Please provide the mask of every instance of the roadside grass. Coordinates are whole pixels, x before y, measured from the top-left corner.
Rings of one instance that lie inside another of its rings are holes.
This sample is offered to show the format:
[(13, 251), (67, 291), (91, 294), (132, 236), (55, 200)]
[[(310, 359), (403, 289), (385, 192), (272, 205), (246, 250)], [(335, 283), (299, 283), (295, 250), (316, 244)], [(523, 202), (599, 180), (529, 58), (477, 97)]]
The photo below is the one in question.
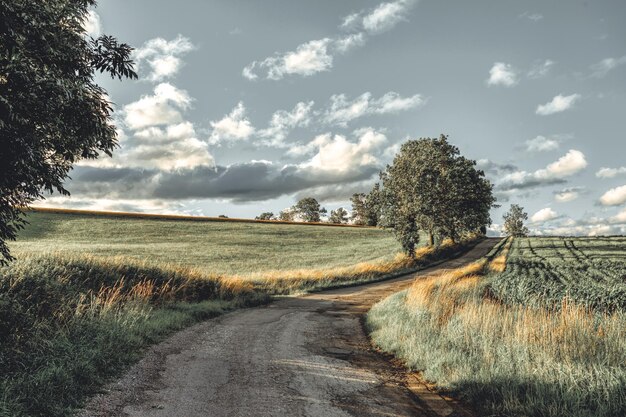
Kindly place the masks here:
[[(367, 322), (374, 344), (404, 360), (410, 368), (421, 371), (424, 378), (439, 388), (471, 403), (485, 416), (590, 416), (605, 417), (626, 415), (626, 313), (620, 309), (594, 309), (564, 296), (559, 304), (539, 305), (506, 302), (496, 297), (492, 287), (502, 274), (504, 252), (512, 245), (510, 241), (489, 259), (434, 277), (416, 281), (409, 289), (393, 295), (374, 306), (368, 315)], [(589, 250), (586, 255), (593, 258), (593, 251)]]
[[(479, 241), (474, 238), (453, 246), (449, 241), (437, 248), (419, 248), (415, 261), (398, 254), (396, 241), (389, 244), (387, 231), (369, 229), (253, 224), (221, 223), (199, 228), (200, 223), (138, 219), (116, 219), (45, 213), (35, 219), (12, 249), (18, 260), (0, 270), (0, 416), (21, 416), (53, 417), (70, 415), (85, 398), (139, 359), (144, 349), (183, 327), (237, 308), (257, 305), (269, 301), (273, 295), (293, 294), (384, 279), (410, 272), (461, 253)], [(316, 249), (316, 238), (319, 245), (331, 244), (345, 259), (340, 262), (335, 258), (317, 268), (299, 262), (298, 257), (321, 257), (326, 251)], [(220, 258), (214, 253), (198, 261), (192, 259), (194, 255), (239, 245), (247, 236), (248, 246), (234, 257), (235, 265), (229, 265), (228, 257)], [(282, 256), (285, 241), (292, 243), (299, 233), (305, 242), (295, 248), (290, 246)], [(175, 262), (176, 254), (186, 250), (190, 259)], [(203, 247), (188, 249), (187, 238)], [(261, 272), (253, 273), (251, 267), (242, 266), (248, 260)], [(275, 263), (280, 256), (297, 258)], [(132, 254), (135, 249), (143, 256), (142, 261)], [(356, 253), (362, 246), (366, 255)]]
[(170, 333), (198, 321), (215, 316), (235, 308), (256, 305), (267, 301), (269, 297), (256, 291), (246, 282), (201, 276), (185, 270), (164, 270), (110, 261), (105, 263), (88, 257), (69, 259), (49, 257), (33, 257), (15, 261), (11, 266), (0, 268), (0, 365), (3, 374), (0, 380), (0, 416), (64, 416), (81, 403), (85, 396), (94, 392), (106, 381), (137, 360), (145, 347), (161, 340)]

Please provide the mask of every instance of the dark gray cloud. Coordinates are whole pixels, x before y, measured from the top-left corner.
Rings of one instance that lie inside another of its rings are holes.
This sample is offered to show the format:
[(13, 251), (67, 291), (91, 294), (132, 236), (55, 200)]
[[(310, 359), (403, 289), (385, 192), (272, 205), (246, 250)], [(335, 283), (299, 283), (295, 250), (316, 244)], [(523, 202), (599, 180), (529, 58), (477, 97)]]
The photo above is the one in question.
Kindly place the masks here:
[(199, 167), (169, 171), (145, 170), (130, 168), (113, 168), (79, 167), (75, 170), (69, 189), (75, 197), (182, 200), (187, 199), (218, 198), (228, 199), (234, 202), (259, 201), (300, 192), (316, 187), (333, 186), (338, 190), (353, 183), (369, 179), (380, 170), (377, 165), (366, 165), (343, 171), (325, 170), (304, 165), (292, 165), (280, 166), (264, 161), (233, 164), (229, 166)]

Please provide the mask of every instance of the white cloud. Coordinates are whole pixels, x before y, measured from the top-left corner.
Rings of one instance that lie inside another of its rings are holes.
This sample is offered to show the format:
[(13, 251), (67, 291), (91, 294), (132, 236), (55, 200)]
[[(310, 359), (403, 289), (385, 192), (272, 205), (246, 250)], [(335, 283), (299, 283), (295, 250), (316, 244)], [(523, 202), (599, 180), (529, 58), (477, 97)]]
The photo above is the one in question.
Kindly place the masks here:
[(626, 55), (618, 58), (607, 58), (591, 66), (592, 71), (592, 76), (598, 78), (602, 78), (606, 76), (610, 71), (622, 65), (626, 64)]
[(626, 203), (626, 185), (618, 187), (609, 190), (602, 195), (600, 199), (601, 204), (608, 206), (620, 205), (621, 204)]
[(183, 118), (183, 112), (191, 107), (192, 98), (185, 92), (165, 82), (155, 86), (153, 95), (143, 96), (138, 100), (123, 107), (117, 129), (120, 148), (115, 151), (112, 158), (100, 158), (96, 160), (86, 160), (79, 163), (80, 167), (111, 168), (136, 168), (166, 171), (199, 167), (214, 167), (214, 160), (208, 149), (207, 143), (198, 139), (194, 125)]
[(562, 112), (571, 108), (581, 97), (579, 94), (573, 94), (568, 96), (564, 96), (559, 94), (560, 95), (555, 96), (551, 101), (543, 105), (539, 105), (536, 110), (536, 114), (541, 115), (550, 115), (555, 113)]
[(528, 19), (536, 23), (537, 22), (543, 19), (544, 17), (542, 14), (538, 13), (533, 13), (526, 11), (518, 16), (519, 18), (523, 18)]
[(358, 12), (356, 13), (352, 13), (344, 17), (344, 18), (341, 25), (340, 26), (341, 29), (348, 30), (352, 30), (359, 29), (359, 26), (362, 20), (361, 13), (363, 12)]
[(610, 222), (613, 223), (626, 223), (626, 208), (622, 210), (618, 213), (618, 214), (610, 218)]
[(398, 1), (383, 3), (379, 5), (370, 12), (364, 15), (362, 21), (362, 25), (365, 30), (370, 33), (380, 33), (388, 30), (392, 28), (398, 23), (406, 18), (406, 15), (415, 2), (410, 0), (398, 0)]
[(250, 80), (254, 80), (258, 79), (258, 75), (256, 75), (253, 71), (257, 64), (255, 60), (253, 63), (248, 66), (244, 67), (242, 71), (242, 76), (247, 79)]
[(165, 128), (151, 127), (142, 130), (135, 133), (132, 145), (121, 149), (120, 156), (124, 166), (134, 166), (144, 168), (154, 168), (165, 170), (192, 168), (199, 166), (214, 166), (214, 160), (208, 150), (207, 144), (197, 138), (194, 127), (191, 122), (186, 121), (181, 123), (167, 126)]
[(83, 210), (98, 211), (137, 212), (144, 212), (154, 214), (185, 214), (181, 204), (177, 202), (171, 202), (160, 199), (134, 199), (112, 198), (89, 198), (73, 196), (50, 196), (37, 202), (36, 206), (40, 207), (63, 208), (71, 208)]
[(339, 94), (331, 96), (330, 101), (330, 105), (326, 110), (323, 117), (325, 123), (343, 126), (347, 126), (348, 122), (363, 116), (371, 114), (385, 114), (394, 113), (411, 109), (424, 104), (426, 100), (422, 96), (418, 94), (408, 97), (403, 97), (395, 92), (389, 92), (377, 99), (372, 99), (371, 92), (366, 92), (350, 101), (345, 94)]
[(144, 43), (141, 47), (134, 51), (134, 57), (137, 63), (140, 73), (145, 72), (144, 67), (147, 63), (149, 70), (146, 77), (151, 81), (155, 82), (170, 78), (177, 74), (184, 64), (179, 57), (194, 49), (194, 46), (189, 39), (179, 34), (175, 39), (168, 41), (162, 38), (154, 38)]
[(554, 197), (556, 202), (563, 203), (570, 202), (575, 200), (579, 198), (580, 194), (583, 190), (583, 189), (579, 187), (574, 188), (567, 188), (554, 193)]
[(316, 152), (311, 159), (299, 165), (302, 168), (307, 168), (318, 173), (333, 173), (339, 175), (346, 175), (353, 171), (357, 171), (361, 168), (368, 166), (377, 165), (379, 161), (373, 152), (378, 150), (386, 143), (387, 139), (385, 135), (371, 128), (365, 128), (353, 132), (357, 137), (355, 142), (351, 142), (344, 135), (337, 135), (325, 134), (317, 136), (314, 140), (309, 143), (301, 153), (309, 153), (316, 150)]
[(345, 53), (354, 48), (360, 47), (365, 44), (366, 40), (364, 33), (357, 33), (355, 34), (351, 34), (344, 37), (338, 39), (334, 42), (334, 46), (339, 53)]
[(268, 79), (279, 80), (288, 75), (295, 75), (310, 76), (320, 72), (328, 71), (332, 68), (333, 62), (333, 56), (329, 54), (329, 47), (331, 43), (331, 39), (325, 38), (323, 39), (310, 41), (300, 45), (293, 51), (267, 58), (262, 61), (254, 61), (243, 69), (243, 76), (251, 80), (255, 79), (259, 76), (254, 72), (257, 69), (262, 69), (266, 71)]
[(209, 143), (215, 144), (226, 141), (246, 140), (256, 131), (245, 115), (246, 110), (242, 102), (239, 102), (236, 107), (232, 110), (230, 114), (226, 115), (220, 120), (210, 122), (213, 130), (209, 138)]
[(533, 223), (543, 223), (554, 219), (558, 217), (558, 215), (553, 209), (549, 208), (543, 208), (531, 216), (530, 221)]
[(542, 62), (535, 63), (529, 71), (527, 75), (529, 78), (534, 79), (542, 78), (546, 76), (555, 64), (555, 62), (549, 59)]
[(490, 75), (487, 81), (487, 85), (502, 85), (508, 87), (515, 86), (518, 82), (517, 73), (515, 69), (509, 64), (504, 63), (500, 62), (496, 62), (492, 67), (489, 72)]
[(587, 166), (587, 162), (583, 153), (577, 150), (570, 150), (563, 156), (556, 161), (547, 165), (546, 168), (537, 170), (531, 173), (524, 171), (515, 171), (505, 175), (498, 181), (496, 189), (504, 192), (541, 186), (566, 182), (563, 179), (582, 171)]
[(274, 146), (281, 146), (284, 140), (291, 130), (297, 127), (304, 127), (309, 125), (311, 121), (311, 115), (314, 102), (312, 101), (307, 103), (303, 102), (298, 102), (291, 112), (283, 110), (279, 110), (274, 113), (267, 128), (258, 131), (258, 136), (269, 139), (267, 145)]
[(544, 169), (536, 171), (534, 175), (539, 178), (549, 179), (550, 178), (561, 178), (570, 176), (583, 170), (588, 165), (584, 155), (581, 151), (575, 150), (569, 150), (567, 154), (550, 164)]
[(393, 92), (388, 92), (379, 99), (372, 102), (372, 106), (373, 112), (380, 114), (394, 113), (415, 108), (425, 103), (425, 99), (421, 95), (417, 94), (409, 97), (401, 97), (398, 93), (391, 91)]
[(365, 45), (368, 37), (373, 36), (393, 28), (396, 24), (405, 19), (409, 10), (417, 2), (413, 0), (398, 0), (392, 2), (382, 3), (370, 11), (363, 10), (349, 15), (344, 18), (340, 28), (351, 33), (305, 42), (296, 47), (295, 51), (277, 53), (262, 60), (254, 61), (242, 69), (242, 76), (249, 80), (255, 80), (260, 77), (275, 80), (279, 80), (290, 75), (311, 76), (318, 73), (328, 71), (333, 67), (333, 59), (335, 54), (344, 54), (353, 49)]
[(611, 178), (615, 177), (619, 175), (626, 174), (626, 167), (613, 168), (603, 167), (601, 169), (596, 172), (595, 176), (599, 178)]
[(83, 24), (85, 31), (86, 35), (96, 38), (100, 36), (102, 29), (101, 21), (99, 16), (94, 10), (89, 10)]
[(532, 139), (530, 139), (525, 142), (526, 146), (526, 150), (530, 152), (542, 152), (554, 150), (558, 149), (560, 145), (559, 141), (557, 139), (550, 137), (546, 137), (539, 135)]
[(182, 122), (182, 116), (180, 111), (189, 108), (192, 100), (186, 91), (177, 88), (168, 83), (161, 83), (155, 87), (153, 95), (149, 95), (143, 96), (137, 101), (124, 106), (123, 111), (125, 124), (132, 129), (138, 129), (150, 126), (166, 125)]

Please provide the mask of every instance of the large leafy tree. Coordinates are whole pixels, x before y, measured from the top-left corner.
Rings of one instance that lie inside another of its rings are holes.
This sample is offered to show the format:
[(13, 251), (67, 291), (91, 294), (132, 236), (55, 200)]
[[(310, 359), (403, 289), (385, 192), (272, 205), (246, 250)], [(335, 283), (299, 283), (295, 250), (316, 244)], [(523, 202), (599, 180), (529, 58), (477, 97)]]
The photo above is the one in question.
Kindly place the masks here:
[(524, 221), (528, 220), (528, 214), (524, 211), (523, 207), (516, 204), (512, 204), (508, 212), (503, 215), (504, 223), (504, 231), (507, 236), (518, 237), (524, 237), (528, 235), (529, 229), (524, 225)]
[(392, 228), (407, 253), (412, 256), (422, 233), (429, 234), (429, 244), (434, 244), (435, 237), (450, 238), (455, 241), (465, 233), (474, 232), (491, 223), (489, 212), (494, 205), (495, 199), (492, 194), (492, 185), (484, 176), (484, 172), (475, 168), (475, 162), (460, 155), (459, 149), (448, 142), (447, 136), (442, 135), (437, 139), (426, 138), (409, 141), (403, 144), (393, 162), (381, 175), (383, 186), (381, 197), (385, 226)]
[(96, 84), (94, 78), (99, 71), (115, 78), (137, 78), (131, 59), (132, 48), (109, 36), (102, 36), (96, 39), (87, 36), (84, 27), (89, 8), (95, 6), (95, 0), (55, 0), (43, 1), (21, 0), (0, 0), (0, 262), (11, 259), (6, 242), (15, 238), (18, 230), (24, 225), (23, 209), (46, 192), (57, 192), (67, 195), (64, 183), (73, 164), (82, 159), (93, 159), (102, 154), (110, 155), (116, 145), (116, 131), (111, 120), (112, 108), (104, 89)]
[(325, 208), (321, 208), (319, 202), (314, 198), (310, 197), (306, 197), (298, 201), (293, 208), (294, 212), (305, 222), (319, 222), (321, 219), (321, 214), (325, 214), (327, 212)]

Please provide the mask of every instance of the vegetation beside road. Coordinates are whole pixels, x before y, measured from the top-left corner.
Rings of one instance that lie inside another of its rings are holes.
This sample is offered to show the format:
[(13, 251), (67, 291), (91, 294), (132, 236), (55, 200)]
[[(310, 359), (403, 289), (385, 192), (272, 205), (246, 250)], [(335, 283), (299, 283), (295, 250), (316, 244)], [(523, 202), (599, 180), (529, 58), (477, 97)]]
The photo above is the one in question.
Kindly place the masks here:
[(0, 335), (0, 360), (3, 376), (0, 382), (0, 416), (66, 416), (88, 395), (139, 358), (142, 350), (176, 330), (235, 308), (256, 305), (268, 301), (272, 295), (298, 293), (383, 279), (418, 269), (465, 250), (477, 241), (471, 239), (455, 245), (448, 242), (436, 248), (419, 247), (415, 260), (399, 253), (400, 247), (387, 232), (369, 228), (338, 228), (279, 225), (170, 221), (46, 212), (31, 214), (30, 224), (11, 248), (17, 260), (0, 269)]
[[(439, 276), (416, 281), (410, 289), (397, 293), (374, 306), (368, 315), (368, 324), (373, 340), (380, 348), (401, 358), (413, 369), (422, 371), (423, 377), (440, 388), (474, 404), (483, 415), (510, 416), (589, 416), (606, 417), (626, 414), (626, 312), (623, 308), (625, 283), (615, 278), (623, 272), (626, 250), (625, 238), (568, 239), (554, 238), (514, 239), (511, 252), (504, 264), (505, 246), (485, 260)], [(522, 270), (525, 262), (546, 266), (541, 274)]]
[(69, 415), (72, 408), (77, 406), (86, 394), (95, 392), (101, 384), (138, 359), (143, 348), (160, 340), (168, 334), (196, 322), (238, 307), (254, 305), (264, 302), (268, 297), (255, 291), (250, 284), (241, 280), (226, 280), (180, 269), (163, 269), (111, 260), (103, 261), (92, 257), (62, 258), (50, 256), (21, 258), (0, 270), (0, 366), (3, 375), (0, 381), (0, 416), (30, 416), (52, 417)]

